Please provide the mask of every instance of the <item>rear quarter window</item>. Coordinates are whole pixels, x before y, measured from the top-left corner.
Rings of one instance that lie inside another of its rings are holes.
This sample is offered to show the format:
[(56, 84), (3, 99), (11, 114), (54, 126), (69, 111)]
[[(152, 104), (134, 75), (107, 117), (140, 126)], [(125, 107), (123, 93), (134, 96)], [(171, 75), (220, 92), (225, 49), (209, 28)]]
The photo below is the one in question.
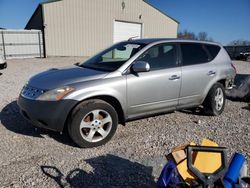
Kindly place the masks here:
[(204, 46), (205, 45), (203, 45), (199, 43), (181, 43), (180, 46), (181, 46), (182, 56), (182, 60), (183, 66), (191, 65), (202, 64), (200, 63), (205, 63), (209, 62), (210, 59), (208, 54)]
[(207, 44), (205, 45), (211, 56), (211, 60), (213, 60), (218, 54), (221, 48), (222, 47), (220, 47), (216, 45)]

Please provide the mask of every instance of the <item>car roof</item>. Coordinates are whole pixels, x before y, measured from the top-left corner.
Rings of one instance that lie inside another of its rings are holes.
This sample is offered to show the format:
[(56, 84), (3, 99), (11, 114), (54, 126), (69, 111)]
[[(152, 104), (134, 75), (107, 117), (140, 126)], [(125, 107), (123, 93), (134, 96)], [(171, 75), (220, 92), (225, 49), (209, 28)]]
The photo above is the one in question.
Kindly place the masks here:
[(220, 45), (219, 43), (206, 41), (194, 40), (183, 39), (173, 38), (145, 38), (141, 39), (136, 39), (128, 40), (135, 43), (149, 44), (157, 42), (169, 42), (167, 41), (172, 42), (184, 42), (199, 43), (204, 43), (209, 44)]

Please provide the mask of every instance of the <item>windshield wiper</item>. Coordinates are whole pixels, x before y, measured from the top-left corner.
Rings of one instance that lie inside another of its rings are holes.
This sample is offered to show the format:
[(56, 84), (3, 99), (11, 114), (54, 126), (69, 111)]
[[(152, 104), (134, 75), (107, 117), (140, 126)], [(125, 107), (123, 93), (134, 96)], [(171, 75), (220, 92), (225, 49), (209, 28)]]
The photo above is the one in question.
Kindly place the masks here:
[(87, 66), (83, 64), (79, 67), (88, 68), (86, 69), (91, 69), (99, 71), (110, 72), (114, 71), (113, 70), (100, 67), (91, 66)]

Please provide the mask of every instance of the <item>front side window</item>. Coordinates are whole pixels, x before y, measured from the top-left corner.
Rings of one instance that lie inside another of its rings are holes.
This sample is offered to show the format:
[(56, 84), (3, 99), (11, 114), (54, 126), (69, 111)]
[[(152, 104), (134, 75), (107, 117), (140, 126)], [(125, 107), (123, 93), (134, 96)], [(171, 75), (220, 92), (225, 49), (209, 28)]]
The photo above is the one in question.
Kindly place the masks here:
[(176, 67), (177, 63), (176, 52), (176, 46), (173, 44), (161, 44), (152, 47), (142, 54), (137, 60), (138, 61), (144, 61), (150, 64), (150, 70), (160, 70), (160, 69)]
[(111, 72), (116, 70), (120, 67), (134, 55), (139, 51), (146, 45), (142, 44), (132, 43), (128, 41), (129, 42), (122, 42), (115, 45), (106, 50), (91, 58), (79, 66), (86, 68), (99, 70)]
[(181, 45), (182, 57), (182, 61), (184, 66), (189, 65), (194, 65), (209, 62), (209, 57), (203, 45), (198, 43), (182, 43)]

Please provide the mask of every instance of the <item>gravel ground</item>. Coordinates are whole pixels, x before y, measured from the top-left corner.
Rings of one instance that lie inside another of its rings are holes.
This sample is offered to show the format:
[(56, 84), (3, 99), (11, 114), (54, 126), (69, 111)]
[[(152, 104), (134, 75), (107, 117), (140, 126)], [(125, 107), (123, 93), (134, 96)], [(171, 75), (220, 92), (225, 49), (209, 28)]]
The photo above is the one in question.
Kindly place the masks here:
[[(81, 149), (75, 146), (67, 135), (41, 129), (36, 129), (23, 119), (19, 113), (18, 108), (16, 103), (17, 97), (22, 87), (31, 75), (50, 68), (70, 65), (82, 59), (83, 58), (65, 58), (60, 58), (35, 59), (13, 60), (9, 60), (7, 69), (2, 71), (3, 75), (0, 76), (0, 86), (1, 90), (0, 99), (0, 136), (1, 140), (0, 145), (0, 187), (118, 187), (154, 187), (156, 181), (165, 162), (164, 155), (170, 152), (173, 147), (193, 141), (200, 143), (203, 138), (209, 138), (214, 140), (221, 146), (227, 147), (229, 156), (237, 151), (245, 154), (248, 161), (250, 161), (250, 109), (247, 102), (233, 101), (228, 100), (224, 113), (218, 117), (213, 117), (205, 116), (200, 113), (192, 113), (188, 111), (182, 112), (176, 112), (164, 115), (131, 122), (125, 126), (119, 126), (115, 135), (111, 141), (105, 145), (94, 149)], [(246, 62), (235, 62), (239, 74), (250, 74), (250, 64)]]

